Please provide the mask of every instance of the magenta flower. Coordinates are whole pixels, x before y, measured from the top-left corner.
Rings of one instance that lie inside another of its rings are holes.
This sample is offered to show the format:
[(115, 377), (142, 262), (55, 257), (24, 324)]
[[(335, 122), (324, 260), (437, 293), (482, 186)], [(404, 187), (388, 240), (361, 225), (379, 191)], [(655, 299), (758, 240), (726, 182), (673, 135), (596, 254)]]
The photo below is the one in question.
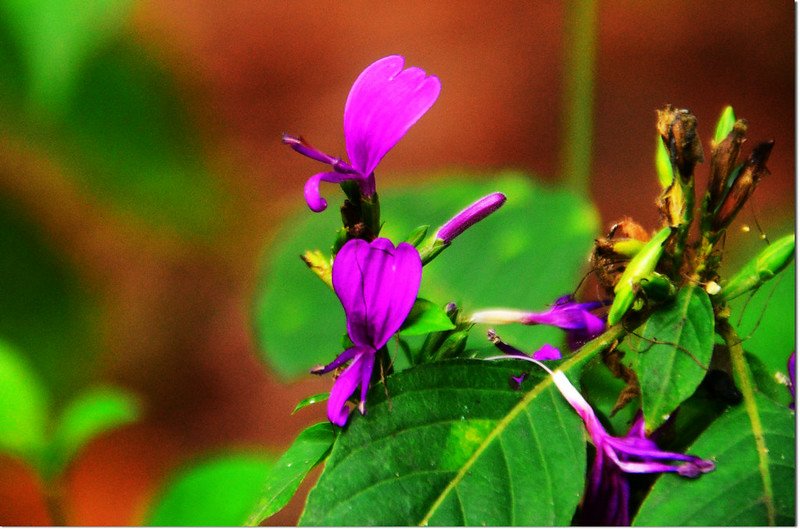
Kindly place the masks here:
[(471, 317), (472, 323), (500, 324), (519, 323), (526, 325), (534, 325), (539, 324), (555, 326), (565, 330), (570, 349), (575, 350), (604, 331), (605, 323), (603, 319), (591, 312), (603, 305), (599, 302), (577, 302), (568, 294), (557, 299), (548, 311), (540, 312), (529, 312), (507, 309), (493, 309), (476, 312)]
[(367, 67), (354, 82), (347, 99), (344, 112), (344, 134), (349, 163), (319, 151), (299, 137), (284, 135), (283, 141), (301, 154), (331, 166), (333, 170), (314, 174), (305, 184), (305, 198), (311, 210), (318, 212), (326, 209), (327, 203), (319, 192), (320, 182), (340, 183), (347, 180), (358, 181), (363, 196), (370, 197), (375, 193), (374, 171), (380, 161), (435, 102), (442, 86), (436, 76), (427, 76), (423, 70), (413, 67), (403, 70), (404, 57), (393, 55), (379, 60)]
[(660, 473), (673, 472), (689, 479), (714, 470), (714, 462), (694, 456), (660, 450), (654, 441), (645, 438), (644, 421), (638, 418), (626, 437), (614, 437), (607, 432), (591, 407), (561, 370), (553, 371), (539, 361), (526, 355), (520, 356), (489, 357), (488, 360), (519, 358), (535, 363), (548, 372), (562, 395), (582, 419), (591, 441), (597, 451), (590, 472), (583, 507), (584, 514), (589, 524), (627, 525), (629, 521), (628, 502), (628, 485), (624, 473)]
[(350, 361), (349, 365), (334, 382), (328, 403), (328, 415), (330, 422), (343, 427), (347, 421), (349, 410), (346, 403), (357, 387), (361, 385), (359, 412), (365, 414), (365, 401), (377, 353), (400, 328), (412, 308), (420, 286), (422, 269), (421, 261), (417, 250), (409, 244), (401, 243), (395, 248), (390, 240), (378, 237), (370, 243), (357, 239), (348, 241), (337, 254), (333, 264), (332, 279), (334, 289), (345, 311), (348, 336), (354, 345), (340, 354), (331, 364), (311, 370), (315, 374), (323, 374), (339, 367)]

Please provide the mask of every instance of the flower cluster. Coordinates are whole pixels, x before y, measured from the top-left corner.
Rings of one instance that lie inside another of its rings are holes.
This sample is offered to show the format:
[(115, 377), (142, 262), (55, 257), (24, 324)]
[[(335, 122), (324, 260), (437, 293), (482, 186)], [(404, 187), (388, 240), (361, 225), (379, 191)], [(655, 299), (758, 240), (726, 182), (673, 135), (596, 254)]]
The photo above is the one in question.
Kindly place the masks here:
[[(442, 89), (439, 79), (416, 67), (404, 68), (404, 58), (390, 55), (371, 64), (358, 76), (348, 96), (344, 112), (344, 131), (347, 161), (319, 151), (299, 136), (284, 135), (283, 141), (298, 153), (330, 166), (330, 170), (312, 175), (305, 184), (305, 199), (311, 211), (323, 211), (328, 203), (320, 194), (320, 182), (339, 183), (348, 197), (341, 209), (344, 227), (332, 249), (331, 261), (320, 251), (305, 254), (305, 262), (333, 289), (344, 310), (349, 346), (327, 365), (312, 369), (314, 375), (337, 371), (328, 402), (328, 419), (341, 428), (348, 423), (353, 395), (361, 388), (353, 403), (363, 416), (370, 385), (377, 379), (375, 365), (388, 358), (387, 343), (430, 301), (418, 299), (424, 266), (453, 243), (455, 238), (502, 207), (507, 197), (497, 191), (475, 201), (428, 236), (428, 226), (420, 226), (400, 245), (378, 236), (382, 226), (377, 201), (375, 170), (382, 159), (433, 105)], [(505, 308), (480, 309), (464, 319), (455, 304), (449, 303), (415, 357), (406, 350), (411, 364), (458, 356), (465, 350), (468, 331), (476, 325), (549, 325), (565, 330), (567, 347), (574, 352), (607, 331), (608, 344), (623, 335), (621, 322), (642, 323), (633, 314), (674, 299), (692, 217), (694, 167), (703, 157), (692, 113), (670, 107), (660, 112), (658, 127), (671, 163), (660, 202), (665, 225), (651, 237), (631, 219), (622, 222), (604, 239), (598, 239), (593, 257), (606, 298), (598, 301), (578, 301), (572, 294), (559, 297), (548, 309), (536, 312)], [(628, 474), (669, 473), (692, 479), (715, 469), (714, 462), (700, 457), (662, 450), (646, 432), (641, 411), (625, 436), (610, 435), (591, 406), (562, 371), (542, 364), (562, 359), (561, 350), (547, 343), (530, 355), (503, 341), (493, 329), (487, 330), (489, 341), (504, 354), (487, 360), (518, 358), (534, 363), (548, 372), (554, 384), (582, 421), (594, 450), (580, 512), (581, 519), (592, 524), (629, 525), (631, 489)], [(756, 150), (742, 170), (742, 176), (731, 177), (745, 129), (739, 124), (714, 150), (714, 174), (705, 203), (704, 229), (715, 234), (696, 246), (698, 255), (709, 257), (718, 238), (762, 177), (771, 145)], [(721, 300), (752, 290), (788, 264), (795, 245), (793, 237), (772, 248), (739, 280), (729, 282), (723, 289), (717, 282), (716, 261), (708, 260), (714, 267), (697, 266), (695, 280), (717, 287), (705, 291)], [(613, 374), (626, 381), (626, 390), (637, 395), (640, 390), (633, 371), (622, 366), (609, 366)], [(527, 374), (512, 377), (512, 386), (521, 387)], [(794, 396), (794, 357), (788, 363)], [(733, 178), (731, 189), (722, 184)]]

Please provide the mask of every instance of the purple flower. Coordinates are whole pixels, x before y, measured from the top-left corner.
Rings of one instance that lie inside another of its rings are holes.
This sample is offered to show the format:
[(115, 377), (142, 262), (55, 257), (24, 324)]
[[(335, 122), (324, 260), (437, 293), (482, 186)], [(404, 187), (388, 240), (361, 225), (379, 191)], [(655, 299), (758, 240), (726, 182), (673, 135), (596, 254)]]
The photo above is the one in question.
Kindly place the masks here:
[(413, 67), (403, 70), (404, 57), (393, 55), (379, 60), (367, 67), (354, 82), (347, 99), (344, 112), (344, 134), (349, 163), (320, 151), (308, 144), (300, 137), (284, 135), (283, 141), (301, 154), (331, 166), (333, 170), (314, 174), (305, 184), (305, 198), (311, 210), (318, 212), (326, 209), (327, 203), (319, 192), (320, 182), (340, 183), (347, 180), (358, 181), (363, 196), (370, 197), (375, 193), (374, 171), (380, 161), (435, 102), (440, 92), (441, 84), (437, 77), (428, 75), (421, 69)]
[(789, 383), (788, 387), (792, 400), (793, 401), (789, 404), (790, 409), (795, 409), (795, 403), (796, 395), (795, 391), (796, 379), (796, 354), (797, 353), (793, 352), (788, 359), (787, 368), (789, 376)]
[(437, 231), (436, 238), (443, 241), (448, 244), (467, 229), (479, 222), (500, 208), (506, 202), (506, 196), (500, 192), (495, 192), (480, 199), (469, 206), (457, 214)]
[[(535, 363), (548, 372), (562, 395), (582, 419), (596, 452), (589, 476), (583, 506), (585, 521), (592, 524), (627, 525), (629, 521), (628, 503), (629, 489), (625, 473), (660, 473), (673, 472), (688, 478), (694, 478), (715, 469), (714, 462), (694, 456), (660, 450), (654, 441), (646, 438), (643, 420), (639, 416), (626, 437), (614, 437), (607, 432), (591, 407), (561, 370), (552, 371), (538, 360), (523, 355), (522, 359)], [(511, 356), (487, 358), (491, 360), (514, 358)]]
[[(491, 341), (494, 346), (507, 355), (512, 356), (516, 356), (541, 361), (558, 360), (562, 358), (560, 351), (555, 347), (550, 344), (545, 344), (535, 352), (529, 355), (503, 341), (492, 328), (487, 331), (487, 338)], [(510, 377), (510, 384), (513, 389), (519, 389), (527, 377), (528, 373), (521, 373), (520, 375)]]
[(577, 302), (568, 294), (557, 299), (548, 311), (540, 312), (528, 312), (506, 309), (491, 309), (474, 313), (471, 318), (472, 323), (502, 324), (517, 323), (528, 325), (540, 324), (556, 326), (567, 331), (567, 336), (570, 349), (575, 350), (604, 331), (605, 327), (604, 320), (591, 312), (603, 305), (599, 302), (589, 302), (581, 303)]
[(357, 239), (348, 241), (337, 254), (333, 264), (332, 279), (334, 289), (345, 311), (348, 336), (354, 345), (340, 354), (331, 364), (311, 370), (315, 374), (323, 374), (339, 367), (350, 361), (349, 365), (334, 382), (328, 403), (328, 415), (330, 422), (343, 427), (350, 412), (346, 403), (357, 387), (361, 385), (359, 412), (365, 414), (365, 402), (376, 354), (400, 328), (412, 308), (420, 286), (422, 266), (418, 251), (408, 243), (401, 243), (395, 248), (391, 241), (379, 237), (370, 243)]

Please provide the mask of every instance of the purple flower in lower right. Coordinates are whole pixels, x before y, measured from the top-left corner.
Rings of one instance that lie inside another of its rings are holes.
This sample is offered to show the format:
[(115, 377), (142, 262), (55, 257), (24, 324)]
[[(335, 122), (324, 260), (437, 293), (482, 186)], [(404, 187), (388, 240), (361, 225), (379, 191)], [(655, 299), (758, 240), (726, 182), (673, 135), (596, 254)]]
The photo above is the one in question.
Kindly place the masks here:
[(714, 470), (715, 464), (711, 461), (694, 456), (660, 450), (656, 443), (645, 436), (644, 421), (640, 414), (625, 437), (614, 437), (607, 432), (589, 404), (561, 371), (550, 372), (554, 382), (561, 393), (582, 419), (596, 451), (595, 458), (591, 468), (583, 503), (583, 522), (595, 525), (629, 525), (629, 487), (625, 473), (662, 473), (673, 472), (689, 479)]
[(629, 486), (626, 474), (659, 473), (675, 473), (687, 478), (694, 478), (714, 470), (715, 465), (712, 461), (689, 455), (661, 450), (654, 441), (646, 437), (644, 421), (640, 412), (627, 435), (623, 437), (612, 436), (605, 429), (591, 406), (560, 369), (553, 371), (536, 359), (526, 355), (510, 354), (505, 356), (486, 358), (490, 360), (517, 358), (535, 363), (550, 374), (556, 387), (581, 418), (596, 452), (588, 478), (582, 506), (581, 523), (591, 525), (630, 525), (629, 500)]

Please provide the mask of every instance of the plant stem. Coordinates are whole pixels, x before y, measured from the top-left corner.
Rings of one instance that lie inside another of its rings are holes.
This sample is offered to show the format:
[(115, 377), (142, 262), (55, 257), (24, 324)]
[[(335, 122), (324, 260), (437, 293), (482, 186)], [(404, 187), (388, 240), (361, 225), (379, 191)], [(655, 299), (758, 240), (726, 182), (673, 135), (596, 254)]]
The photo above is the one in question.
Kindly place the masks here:
[(589, 179), (591, 172), (591, 149), (593, 129), (593, 115), (594, 61), (595, 56), (597, 5), (595, 0), (572, 0), (567, 3), (564, 36), (565, 40), (566, 67), (564, 77), (565, 95), (565, 109), (563, 115), (563, 124), (564, 138), (561, 149), (562, 180), (568, 188), (582, 195), (587, 195), (589, 190)]
[(767, 447), (759, 410), (756, 401), (756, 390), (746, 361), (741, 339), (727, 320), (719, 320), (717, 324), (717, 330), (725, 341), (728, 348), (735, 382), (742, 393), (744, 407), (752, 426), (756, 446), (758, 454), (760, 473), (765, 494), (763, 499), (767, 514), (768, 525), (776, 525), (776, 516), (772, 485), (767, 455), (769, 451)]

